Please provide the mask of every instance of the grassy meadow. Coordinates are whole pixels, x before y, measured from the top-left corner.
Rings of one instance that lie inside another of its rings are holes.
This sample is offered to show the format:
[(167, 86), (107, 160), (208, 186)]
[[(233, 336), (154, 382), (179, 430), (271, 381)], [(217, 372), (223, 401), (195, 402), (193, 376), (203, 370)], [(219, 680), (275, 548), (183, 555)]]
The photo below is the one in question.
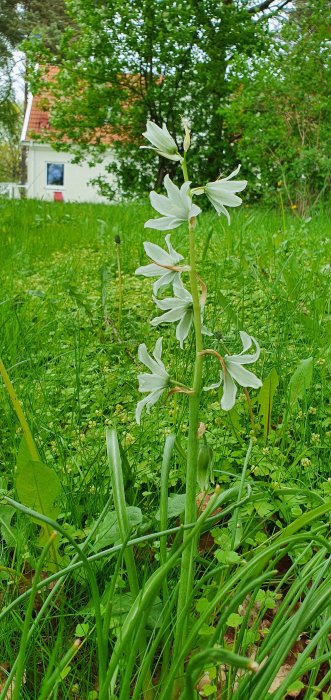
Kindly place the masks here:
[[(262, 353), (254, 370), (263, 381), (269, 408), (257, 390), (250, 390), (250, 405), (240, 387), (236, 407), (227, 413), (220, 409), (220, 389), (203, 395), (200, 414), (214, 458), (208, 493), (212, 494), (217, 483), (225, 494), (235, 487), (240, 506), (226, 506), (200, 531), (193, 596), (188, 605), (189, 633), (183, 656), (187, 673), (183, 689), (176, 692), (176, 667), (171, 656), (171, 622), (176, 598), (177, 564), (168, 571), (142, 615), (146, 645), (141, 652), (141, 629), (130, 627), (131, 643), (120, 647), (134, 616), (134, 597), (128, 586), (126, 551), (132, 551), (141, 591), (163, 562), (165, 541), (156, 535), (160, 529), (161, 467), (166, 436), (177, 435), (167, 482), (168, 500), (166, 553), (174, 557), (181, 540), (188, 418), (186, 397), (178, 393), (161, 400), (137, 426), (134, 411), (138, 400), (137, 374), (142, 371), (136, 351), (143, 341), (150, 353), (160, 332), (149, 324), (155, 312), (149, 279), (133, 275), (136, 268), (147, 263), (142, 241), (164, 242), (162, 232), (144, 231), (144, 222), (152, 214), (147, 203), (110, 206), (16, 201), (0, 201), (1, 297), (0, 301), (1, 357), (34, 439), (40, 465), (48, 465), (37, 487), (45, 490), (46, 497), (35, 498), (31, 468), (22, 429), (4, 381), (0, 390), (0, 507), (0, 698), (101, 700), (137, 698), (211, 698), (217, 700), (281, 700), (288, 697), (327, 700), (330, 689), (330, 506), (331, 502), (329, 377), (330, 373), (330, 247), (328, 218), (321, 212), (303, 220), (293, 211), (247, 207), (233, 213), (230, 225), (211, 211), (204, 214), (197, 230), (198, 261), (208, 293), (203, 322), (214, 335), (205, 344), (220, 349), (222, 344), (240, 352), (239, 329), (258, 339)], [(126, 548), (115, 515), (105, 436), (106, 427), (117, 429), (131, 539), (136, 538), (134, 547)], [(182, 353), (170, 325), (162, 325), (163, 360), (180, 382), (190, 385), (194, 346), (191, 333), (186, 343), (190, 351)], [(204, 365), (204, 386), (218, 380), (218, 365), (209, 356)], [(179, 226), (170, 236), (175, 249), (185, 250), (187, 233)], [(257, 660), (258, 670), (240, 664), (239, 656)], [(60, 525), (55, 545), (49, 539), (53, 520)], [(115, 648), (119, 660), (109, 674)], [(43, 522), (30, 512), (43, 510)]]

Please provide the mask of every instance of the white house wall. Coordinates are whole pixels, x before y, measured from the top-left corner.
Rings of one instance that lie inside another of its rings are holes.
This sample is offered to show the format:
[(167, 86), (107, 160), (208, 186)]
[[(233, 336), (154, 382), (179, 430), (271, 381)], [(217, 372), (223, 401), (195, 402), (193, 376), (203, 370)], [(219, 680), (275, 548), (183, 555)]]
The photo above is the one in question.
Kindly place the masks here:
[[(89, 184), (89, 180), (105, 174), (105, 165), (115, 160), (111, 151), (107, 151), (101, 164), (91, 167), (86, 164), (71, 164), (72, 154), (63, 152), (56, 152), (50, 145), (33, 142), (26, 142), (28, 150), (27, 159), (27, 197), (52, 201), (56, 198), (62, 197), (63, 201), (74, 202), (106, 203), (108, 200), (98, 194), (97, 187)], [(64, 178), (63, 185), (47, 185), (47, 163), (64, 164)], [(110, 174), (106, 174), (109, 183), (115, 183)], [(59, 195), (54, 193), (62, 193)]]

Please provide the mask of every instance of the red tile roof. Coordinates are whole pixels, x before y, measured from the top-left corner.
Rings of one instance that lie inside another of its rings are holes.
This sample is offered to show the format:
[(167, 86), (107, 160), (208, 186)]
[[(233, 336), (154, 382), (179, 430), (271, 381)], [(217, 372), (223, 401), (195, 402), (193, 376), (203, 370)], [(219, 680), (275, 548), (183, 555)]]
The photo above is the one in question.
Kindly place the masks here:
[[(39, 94), (31, 97), (25, 118), (22, 135), (22, 141), (30, 141), (37, 140), (41, 143), (43, 134), (47, 142), (56, 140), (67, 141), (65, 137), (57, 138), (57, 132), (52, 127), (50, 123), (50, 113), (52, 102), (54, 102), (54, 98), (47, 87), (47, 83), (54, 80), (60, 69), (55, 66), (48, 66), (46, 76), (45, 74), (46, 89)], [(94, 130), (94, 135), (91, 139), (91, 143), (96, 142), (106, 145), (110, 145), (116, 141), (123, 140), (125, 137), (118, 134), (114, 134), (109, 126), (105, 126)]]

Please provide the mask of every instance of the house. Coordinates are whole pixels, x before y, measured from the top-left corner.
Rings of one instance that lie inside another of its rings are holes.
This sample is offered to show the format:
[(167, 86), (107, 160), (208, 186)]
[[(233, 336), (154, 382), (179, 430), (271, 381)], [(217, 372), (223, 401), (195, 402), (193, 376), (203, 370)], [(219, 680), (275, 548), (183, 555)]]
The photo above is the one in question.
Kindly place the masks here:
[[(25, 115), (21, 138), (22, 146), (26, 147), (27, 153), (27, 173), (26, 196), (30, 198), (54, 201), (105, 203), (109, 201), (98, 193), (98, 187), (90, 181), (105, 174), (105, 166), (114, 161), (111, 145), (116, 138), (105, 131), (103, 135), (103, 143), (109, 147), (105, 152), (102, 162), (92, 167), (85, 162), (78, 164), (72, 162), (73, 154), (69, 152), (58, 152), (52, 146), (48, 138), (50, 134), (49, 113), (45, 107), (45, 95), (30, 95)], [(57, 68), (49, 67), (48, 77), (56, 76)], [(112, 176), (108, 175), (110, 185)]]

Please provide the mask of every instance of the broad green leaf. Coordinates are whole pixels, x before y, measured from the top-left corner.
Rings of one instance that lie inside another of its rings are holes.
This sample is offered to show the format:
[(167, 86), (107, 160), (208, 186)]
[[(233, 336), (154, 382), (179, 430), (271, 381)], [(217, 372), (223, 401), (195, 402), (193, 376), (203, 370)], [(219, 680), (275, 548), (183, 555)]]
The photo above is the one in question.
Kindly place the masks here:
[(18, 472), (28, 461), (32, 460), (33, 462), (33, 456), (31, 453), (27, 443), (25, 437), (23, 436), (20, 442), (19, 449), (18, 449), (16, 465)]
[(19, 499), (21, 503), (34, 510), (46, 516), (55, 520), (60, 512), (60, 508), (56, 503), (61, 491), (61, 483), (58, 476), (52, 469), (41, 462), (36, 462), (29, 460), (20, 465), (16, 480), (16, 488)]
[(208, 697), (215, 694), (216, 691), (217, 693), (217, 686), (213, 684), (208, 684), (203, 686), (203, 692), (205, 697)]
[[(60, 507), (57, 502), (61, 492), (61, 482), (54, 470), (41, 462), (32, 460), (29, 448), (24, 437), (23, 437), (20, 444), (17, 457), (17, 471), (15, 484), (18, 497), (22, 504), (55, 521), (60, 511)], [(59, 546), (59, 538), (51, 545), (51, 553), (49, 561), (45, 562), (45, 568), (54, 569), (57, 565), (59, 558), (58, 550)], [(40, 526), (39, 543), (40, 546), (44, 546), (49, 538), (51, 528), (36, 518), (32, 520)]]
[(241, 561), (241, 557), (240, 556), (237, 552), (233, 551), (226, 551), (218, 550), (215, 552), (215, 556), (219, 562), (227, 564), (235, 564), (240, 562)]
[[(98, 530), (94, 546), (94, 551), (99, 551), (104, 548), (121, 542), (121, 536), (117, 516), (115, 511), (110, 511), (103, 520)], [(130, 530), (139, 525), (142, 520), (142, 513), (140, 508), (132, 506), (127, 506), (126, 509), (128, 524)]]
[(274, 506), (269, 501), (265, 500), (262, 500), (253, 502), (254, 503), (254, 507), (259, 516), (262, 517), (266, 516), (274, 511)]
[(231, 613), (227, 619), (226, 621), (227, 625), (236, 629), (237, 628), (241, 625), (243, 621), (243, 617), (237, 613)]
[(14, 508), (6, 504), (0, 504), (0, 531), (1, 537), (8, 546), (12, 547), (16, 545), (17, 539), (14, 530), (11, 525), (11, 521), (13, 516), (16, 512)]
[[(185, 494), (174, 494), (169, 496), (168, 501), (168, 519), (177, 517), (182, 514), (185, 510)], [(160, 518), (160, 513), (159, 508), (155, 515), (156, 519), (159, 520)]]
[(300, 361), (300, 362), (290, 380), (289, 385), (289, 400), (291, 407), (300, 398), (304, 397), (306, 391), (309, 387), (311, 385), (313, 373), (313, 357), (308, 358)]
[(76, 625), (75, 632), (75, 637), (86, 637), (88, 634), (90, 629), (90, 625), (87, 623), (80, 623)]
[(199, 599), (196, 604), (196, 608), (197, 612), (202, 613), (204, 613), (210, 606), (210, 601), (206, 598), (203, 597)]
[(279, 382), (278, 375), (274, 367), (268, 375), (263, 384), (257, 397), (258, 402), (260, 406), (259, 412), (264, 431), (264, 437), (266, 441), (270, 432), (271, 426), (271, 419), (273, 399)]

